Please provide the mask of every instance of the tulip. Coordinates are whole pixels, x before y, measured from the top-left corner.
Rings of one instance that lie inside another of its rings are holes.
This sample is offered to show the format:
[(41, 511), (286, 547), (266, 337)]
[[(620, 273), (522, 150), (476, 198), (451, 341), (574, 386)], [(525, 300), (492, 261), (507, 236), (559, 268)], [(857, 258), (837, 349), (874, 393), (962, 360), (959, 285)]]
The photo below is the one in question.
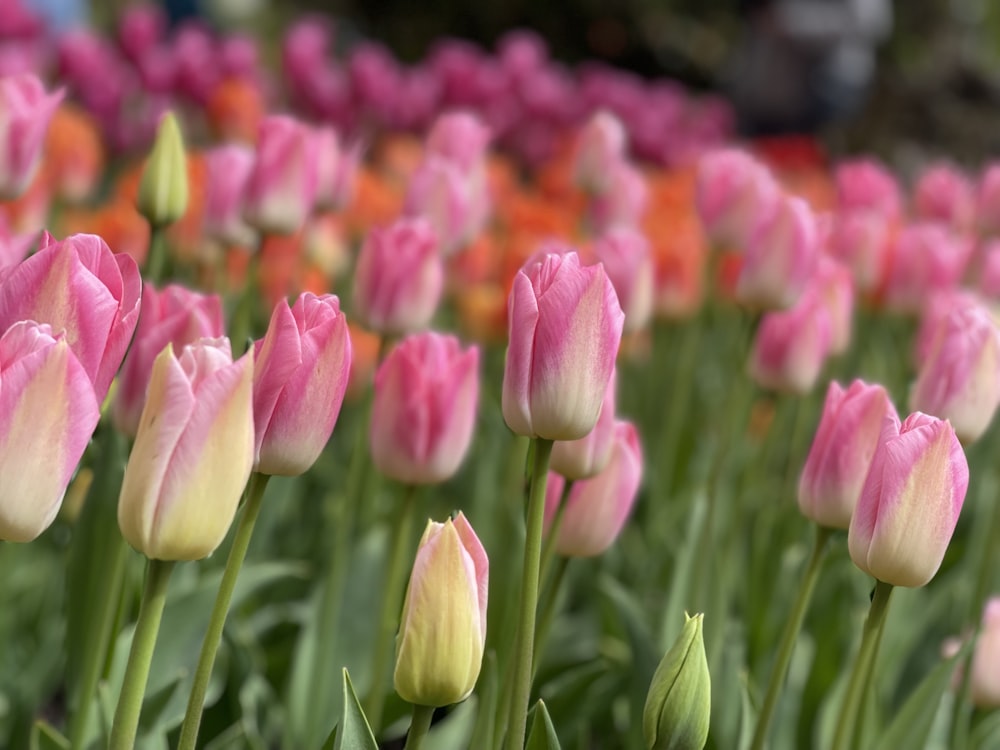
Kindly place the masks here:
[(980, 255), (979, 276), (977, 287), (978, 291), (994, 305), (1000, 301), (1000, 239), (992, 239), (985, 242), (979, 251)]
[(139, 212), (155, 227), (172, 224), (184, 215), (188, 204), (188, 184), (187, 165), (183, 140), (177, 118), (169, 111), (160, 122), (153, 148), (142, 173), (136, 205)]
[(942, 224), (918, 223), (909, 226), (902, 230), (897, 238), (884, 290), (886, 306), (892, 310), (905, 313), (919, 313), (929, 296), (936, 292), (949, 290), (957, 286), (964, 273), (970, 259), (973, 247), (968, 239), (956, 234)]
[(71, 350), (65, 333), (54, 334), (51, 326), (22, 320), (10, 326), (0, 338), (0, 471), (5, 478), (0, 493), (0, 541), (29, 542), (39, 536), (54, 520), (70, 481), (99, 420), (99, 405), (91, 381)]
[(974, 706), (985, 709), (993, 709), (1000, 708), (1000, 597), (992, 597), (986, 604), (982, 617), (982, 627), (976, 643), (972, 663), (972, 669), (970, 685), (970, 697)]
[(169, 343), (154, 361), (146, 401), (122, 483), (118, 509), (119, 528), (130, 545), (152, 560), (196, 560), (210, 555), (224, 538), (232, 522), (241, 494), (252, 469), (254, 454), (253, 383), (253, 356), (249, 353), (233, 363), (227, 338), (202, 339), (185, 347), (178, 358)]
[(749, 368), (750, 376), (764, 388), (800, 394), (808, 393), (816, 382), (831, 347), (832, 336), (830, 314), (815, 290), (807, 290), (793, 308), (785, 311), (767, 313), (762, 319), (753, 344)]
[(371, 329), (384, 334), (399, 335), (421, 330), (429, 324), (438, 306), (444, 288), (444, 266), (437, 247), (437, 239), (431, 224), (422, 218), (410, 219), (403, 218), (383, 229), (373, 229), (364, 243), (360, 252), (355, 273), (353, 301), (359, 318)]
[(736, 288), (736, 299), (746, 305), (768, 309), (789, 307), (798, 299), (816, 268), (819, 248), (816, 220), (808, 204), (802, 199), (782, 196), (775, 201), (769, 214), (762, 217), (747, 242), (746, 250)]
[(917, 412), (901, 423), (894, 414), (886, 415), (877, 447), (849, 528), (848, 544), (851, 557), (859, 568), (880, 581), (896, 586), (919, 587), (929, 582), (938, 570), (955, 527), (967, 491), (969, 475), (966, 457), (949, 422)]
[[(575, 482), (570, 490), (555, 541), (555, 551), (569, 557), (591, 557), (600, 555), (607, 550), (619, 535), (633, 507), (642, 477), (642, 456), (637, 429), (630, 422), (615, 420), (609, 461), (602, 471), (592, 478)], [(565, 482), (560, 475), (550, 475), (546, 496), (546, 527), (550, 526), (556, 516)]]
[(845, 353), (849, 348), (852, 335), (854, 308), (854, 283), (850, 270), (836, 260), (824, 255), (820, 259), (811, 284), (817, 291), (829, 314), (831, 326), (831, 354), (836, 355)]
[(206, 153), (206, 177), (204, 211), (205, 235), (224, 243), (247, 247), (253, 244), (255, 237), (255, 230), (247, 224), (243, 217), (243, 209), (250, 175), (254, 167), (254, 152), (246, 146), (232, 144), (213, 148)]
[(941, 322), (910, 394), (910, 408), (949, 420), (960, 440), (967, 443), (977, 440), (987, 429), (1000, 402), (1000, 332), (988, 311), (980, 305), (956, 305)]
[(161, 291), (148, 282), (143, 287), (141, 311), (134, 341), (124, 361), (115, 396), (112, 413), (115, 427), (130, 437), (135, 437), (144, 403), (154, 361), (169, 342), (178, 351), (202, 338), (217, 338), (224, 335), (222, 302), (218, 295), (203, 295), (178, 285), (169, 285)]
[(767, 214), (780, 192), (770, 172), (749, 154), (737, 149), (726, 149), (707, 154), (698, 162), (696, 207), (708, 238), (715, 245), (738, 250), (744, 248), (759, 219)]
[(703, 639), (703, 614), (687, 617), (683, 631), (675, 643), (662, 659), (653, 676), (643, 712), (642, 726), (648, 750), (702, 750), (708, 739), (711, 704), (711, 681)]
[(314, 136), (316, 167), (316, 193), (315, 202), (317, 210), (334, 209), (340, 206), (342, 197), (340, 188), (341, 174), (348, 159), (348, 155), (343, 148), (337, 131), (330, 125), (316, 129)]
[(489, 212), (489, 198), (484, 176), (475, 172), (466, 172), (455, 162), (431, 155), (417, 170), (412, 177), (407, 194), (405, 212), (408, 216), (417, 217), (422, 216), (428, 220), (439, 240), (440, 252), (446, 256), (453, 254), (468, 245), (481, 231)]
[(858, 210), (873, 211), (891, 220), (899, 219), (902, 201), (898, 184), (895, 177), (878, 161), (867, 158), (860, 158), (840, 163), (835, 172), (838, 211), (846, 212)]
[(477, 116), (469, 112), (457, 111), (443, 114), (437, 118), (430, 130), (426, 142), (427, 153), (453, 162), (467, 173), (482, 167), (491, 138), (490, 128), (481, 122)]
[(396, 691), (405, 701), (422, 706), (445, 706), (462, 701), (473, 691), (480, 672), (487, 626), (488, 560), (485, 550), (464, 515), (460, 512), (443, 524), (429, 521), (420, 543), (405, 597), (398, 635), (394, 685)]
[(589, 208), (590, 217), (596, 232), (601, 233), (618, 226), (635, 227), (640, 224), (646, 212), (649, 201), (649, 190), (645, 177), (639, 169), (626, 162), (622, 162), (614, 167), (607, 176), (608, 188), (604, 193), (593, 196)]
[(608, 384), (604, 399), (595, 427), (585, 437), (571, 441), (555, 441), (550, 459), (550, 468), (555, 472), (570, 480), (576, 480), (590, 478), (602, 471), (610, 460), (615, 434), (616, 376), (613, 372)]
[(653, 263), (649, 242), (644, 234), (626, 226), (612, 228), (594, 243), (594, 254), (603, 265), (607, 274), (613, 285), (625, 315), (624, 330), (629, 332), (640, 330), (648, 323), (653, 310), (654, 276)]
[(574, 181), (584, 190), (595, 193), (605, 193), (609, 189), (608, 178), (617, 164), (626, 160), (627, 135), (623, 124), (615, 115), (607, 111), (599, 111), (592, 115), (580, 131), (574, 158)]
[(893, 224), (891, 220), (876, 211), (858, 210), (838, 213), (834, 216), (827, 242), (827, 247), (831, 255), (849, 267), (859, 290), (868, 293), (874, 292), (882, 282), (887, 269)]
[(370, 446), (373, 463), (380, 472), (401, 482), (419, 484), (443, 482), (455, 473), (468, 450), (474, 429), (478, 399), (479, 349), (473, 346), (464, 351), (455, 337), (429, 332), (406, 338), (388, 354), (376, 372), (370, 435)]
[(304, 225), (314, 206), (317, 172), (314, 135), (308, 126), (288, 116), (270, 116), (263, 119), (259, 128), (256, 159), (248, 180), (244, 218), (261, 232), (279, 234), (293, 234)]
[(50, 121), (64, 95), (62, 90), (47, 95), (40, 80), (33, 73), (24, 73), (0, 79), (0, 200), (10, 200), (18, 197), (26, 191), (34, 176), (40, 163), (46, 135)]
[(58, 242), (45, 232), (39, 251), (0, 278), (0, 329), (5, 329), (20, 320), (34, 320), (51, 325), (54, 331), (66, 331), (66, 339), (93, 383), (99, 402), (103, 400), (120, 365), (135, 329), (139, 313), (142, 283), (136, 263), (128, 255), (115, 255), (101, 238), (95, 235), (77, 234)]
[(829, 528), (848, 529), (881, 434), (884, 418), (897, 413), (884, 387), (855, 379), (847, 389), (835, 382), (830, 382), (817, 430), (799, 481), (798, 502), (803, 515), (818, 524)]
[(340, 310), (338, 297), (331, 295), (318, 296), (304, 292), (291, 308), (283, 298), (275, 308), (265, 337), (256, 343), (254, 382), (255, 470), (270, 475), (295, 476), (307, 471), (319, 456), (333, 431), (346, 391), (352, 356), (352, 349), (345, 316)]
[(920, 371), (930, 356), (944, 322), (953, 311), (959, 308), (982, 307), (983, 302), (975, 293), (965, 289), (957, 288), (932, 294), (926, 301), (923, 308), (920, 323), (914, 338), (913, 357), (914, 368)]
[(562, 255), (551, 253), (527, 263), (516, 275), (508, 300), (508, 340), (502, 396), (502, 410), (506, 423), (517, 434), (554, 440), (577, 440), (592, 430), (597, 420), (614, 366), (623, 326), (624, 316), (613, 287), (602, 266), (582, 266), (575, 251)]
[(931, 167), (922, 173), (916, 185), (914, 195), (914, 206), (916, 214), (921, 219), (946, 223), (958, 230), (966, 229), (971, 224), (975, 209), (975, 200), (974, 189), (969, 179), (956, 167), (942, 163)]

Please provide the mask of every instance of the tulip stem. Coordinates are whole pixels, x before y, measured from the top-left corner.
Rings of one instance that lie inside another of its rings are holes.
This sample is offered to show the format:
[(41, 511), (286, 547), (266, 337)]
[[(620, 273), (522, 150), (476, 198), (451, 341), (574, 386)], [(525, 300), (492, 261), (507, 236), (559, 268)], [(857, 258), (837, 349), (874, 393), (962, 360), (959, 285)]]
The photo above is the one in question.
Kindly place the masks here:
[(417, 485), (410, 485), (406, 488), (402, 507), (397, 515), (391, 543), (390, 557), (386, 566), (377, 637), (372, 655), (371, 670), (371, 684), (364, 709), (373, 733), (377, 736), (381, 728), (384, 699), (390, 642), (398, 627), (407, 563), (409, 559), (417, 489)]
[(196, 744), (207, 690), (239, 572), (244, 562), (255, 524), (260, 511), (265, 490), (270, 476), (254, 472), (248, 484), (247, 497), (228, 557), (202, 645), (178, 745), (178, 750), (193, 750)]
[(143, 700), (158, 632), (166, 599), (169, 578), (175, 562), (149, 559), (147, 568), (145, 584), (126, 669), (112, 726), (108, 750), (130, 750), (134, 747)]
[(151, 229), (149, 250), (146, 271), (147, 280), (155, 286), (159, 286), (162, 282), (166, 265), (166, 227), (152, 224)]
[(556, 542), (565, 513), (567, 500), (573, 485), (573, 480), (566, 480), (556, 511), (543, 542), (540, 566), (540, 581), (544, 582), (548, 575), (555, 553)]
[(540, 656), (544, 651), (546, 641), (557, 611), (557, 606), (561, 586), (569, 565), (570, 557), (560, 557), (557, 563), (548, 588), (541, 615), (538, 619), (536, 630), (536, 647), (533, 661), (532, 678), (534, 678), (540, 663)]
[(866, 684), (874, 672), (873, 663), (876, 654), (883, 622), (886, 614), (893, 585), (877, 580), (868, 616), (865, 623), (859, 651), (855, 660), (841, 708), (832, 750), (848, 750), (852, 739)]
[(815, 540), (811, 555), (801, 580), (798, 592), (791, 612), (787, 620), (773, 667), (771, 672), (765, 699), (761, 708), (751, 746), (752, 750), (762, 750), (765, 744), (769, 727), (785, 678), (797, 640), (818, 576), (828, 540), (833, 532), (829, 528), (817, 525)]
[(513, 688), (506, 746), (509, 750), (522, 750), (525, 740), (528, 706), (531, 688), (542, 538), (544, 526), (544, 511), (548, 469), (553, 443), (551, 439), (535, 438), (526, 525), (526, 533), (519, 620), (513, 679)]
[(420, 750), (430, 728), (435, 708), (430, 706), (414, 705), (410, 728), (408, 732), (404, 750)]

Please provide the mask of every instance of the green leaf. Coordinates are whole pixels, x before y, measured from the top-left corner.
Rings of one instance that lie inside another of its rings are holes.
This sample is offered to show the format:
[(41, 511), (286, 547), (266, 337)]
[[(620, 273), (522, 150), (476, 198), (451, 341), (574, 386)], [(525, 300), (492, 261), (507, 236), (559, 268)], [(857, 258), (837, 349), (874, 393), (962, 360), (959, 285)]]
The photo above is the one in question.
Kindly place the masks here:
[(30, 746), (31, 750), (70, 750), (70, 741), (51, 725), (43, 720), (37, 720), (32, 728)]
[(535, 706), (531, 727), (526, 744), (526, 750), (562, 750), (559, 741), (547, 709), (543, 700), (538, 700)]
[(970, 745), (973, 750), (990, 750), (994, 748), (1000, 747), (1000, 711), (996, 711), (984, 717), (979, 721), (975, 723), (971, 737)]
[(378, 746), (356, 694), (346, 667), (343, 671), (343, 711), (340, 721), (330, 734), (323, 746), (323, 750), (380, 750)]
[(443, 719), (435, 722), (428, 732), (424, 746), (436, 750), (465, 750), (471, 747), (488, 747), (469, 742), (478, 711), (478, 701), (475, 695), (452, 708)]
[(959, 659), (963, 658), (968, 649), (968, 643), (956, 655), (936, 666), (910, 695), (889, 726), (879, 739), (876, 750), (897, 750), (901, 748), (911, 748), (915, 750), (924, 747), (937, 713), (937, 709), (942, 697), (950, 683)]
[(482, 673), (479, 679), (477, 694), (477, 714), (472, 736), (469, 747), (493, 748), (495, 732), (495, 723), (498, 695), (498, 667), (495, 651), (489, 651), (485, 656)]

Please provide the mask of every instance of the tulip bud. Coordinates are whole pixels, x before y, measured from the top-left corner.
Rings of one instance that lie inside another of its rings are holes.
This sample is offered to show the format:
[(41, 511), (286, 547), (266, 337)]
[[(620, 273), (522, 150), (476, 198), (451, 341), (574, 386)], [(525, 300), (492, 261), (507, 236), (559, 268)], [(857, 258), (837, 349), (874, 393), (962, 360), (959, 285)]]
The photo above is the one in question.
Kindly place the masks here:
[(317, 296), (304, 292), (290, 309), (286, 300), (282, 299), (275, 308), (266, 334), (255, 346), (254, 384), (255, 466), (257, 471), (270, 475), (295, 476), (308, 470), (321, 453), (334, 429), (346, 390), (351, 363), (352, 351), (345, 315), (340, 311), (338, 297), (331, 295)]
[(376, 468), (385, 475), (402, 482), (424, 484), (445, 481), (456, 472), (471, 443), (477, 410), (479, 349), (473, 346), (463, 351), (457, 338), (429, 332), (406, 338), (388, 354), (376, 372), (370, 436), (371, 455)]
[(955, 306), (939, 325), (936, 335), (910, 394), (910, 408), (949, 420), (959, 438), (966, 443), (977, 440), (987, 429), (1000, 402), (1000, 333), (989, 312), (979, 305)]
[(850, 271), (842, 264), (825, 255), (819, 259), (819, 263), (810, 285), (816, 289), (823, 304), (829, 313), (831, 336), (830, 354), (837, 355), (845, 353), (849, 348), (852, 334), (855, 296), (854, 291), (854, 282)]
[(209, 556), (223, 540), (232, 522), (241, 494), (252, 469), (254, 453), (254, 434), (252, 393), (253, 361), (252, 352), (233, 363), (228, 339), (203, 339), (185, 347), (178, 358), (169, 343), (154, 362), (146, 402), (121, 487), (117, 517), (121, 532), (130, 545), (153, 560), (193, 560)]
[(517, 434), (556, 440), (577, 440), (593, 430), (602, 405), (620, 342), (624, 319), (615, 291), (602, 266), (582, 266), (575, 251), (564, 255), (550, 254), (528, 262), (515, 277), (508, 301), (508, 341), (502, 397), (502, 410), (506, 423)]
[(254, 229), (242, 218), (249, 178), (254, 166), (254, 152), (248, 147), (236, 144), (215, 147), (206, 153), (206, 174), (204, 216), (204, 228), (206, 236), (224, 243), (247, 247), (252, 245), (256, 235)]
[(444, 269), (433, 228), (426, 220), (418, 219), (401, 219), (383, 229), (373, 229), (362, 246), (356, 266), (353, 300), (358, 316), (367, 327), (382, 334), (399, 335), (421, 330), (429, 324), (437, 308), (444, 286)]
[(918, 313), (929, 296), (935, 292), (946, 291), (957, 286), (969, 262), (973, 248), (972, 243), (968, 239), (953, 232), (946, 226), (932, 223), (918, 223), (904, 228), (897, 238), (885, 285), (885, 305), (891, 310), (904, 313)]
[(441, 157), (453, 162), (467, 173), (479, 168), (483, 164), (492, 135), (490, 128), (482, 123), (476, 115), (469, 112), (457, 111), (441, 114), (433, 124), (427, 137), (426, 144), (427, 153)]
[[(608, 463), (601, 472), (589, 479), (574, 482), (568, 496), (555, 544), (557, 553), (570, 557), (590, 557), (600, 555), (610, 547), (622, 530), (636, 499), (642, 476), (643, 461), (638, 434), (634, 424), (617, 419), (614, 424), (613, 440)], [(546, 496), (545, 523), (546, 529), (554, 520), (564, 487), (564, 481), (560, 475), (550, 475)]]
[(4, 480), (0, 488), (0, 541), (28, 542), (40, 535), (55, 519), (70, 480), (99, 421), (99, 404), (89, 377), (73, 353), (64, 332), (54, 335), (51, 326), (22, 320), (12, 325), (0, 338), (0, 468)]
[(831, 347), (831, 324), (829, 312), (815, 290), (807, 290), (793, 308), (785, 311), (767, 313), (763, 317), (754, 340), (749, 367), (750, 376), (763, 388), (801, 394), (809, 393), (818, 378)]
[(892, 221), (878, 212), (858, 210), (840, 213), (834, 216), (827, 244), (830, 254), (849, 267), (859, 290), (868, 293), (874, 292), (882, 282), (888, 266), (892, 231)]
[(643, 233), (625, 226), (610, 229), (595, 242), (594, 251), (597, 258), (603, 265), (614, 287), (625, 316), (624, 330), (629, 332), (640, 330), (649, 322), (653, 307), (654, 277), (653, 264), (649, 242)]
[(943, 163), (932, 166), (922, 173), (916, 185), (914, 193), (914, 206), (916, 215), (922, 219), (946, 223), (958, 230), (964, 230), (971, 224), (974, 212), (974, 192), (972, 184), (966, 176), (954, 166)]
[(711, 682), (702, 633), (703, 615), (698, 613), (692, 617), (687, 616), (684, 628), (678, 639), (661, 661), (652, 679), (643, 714), (643, 732), (648, 750), (702, 750), (706, 744), (709, 732), (711, 701)]
[(929, 582), (938, 570), (954, 530), (967, 490), (969, 475), (966, 457), (949, 422), (917, 412), (901, 423), (893, 413), (886, 416), (875, 453), (850, 525), (848, 540), (850, 555), (860, 569), (879, 580), (896, 586), (919, 587)]
[(0, 78), (0, 200), (9, 200), (19, 197), (26, 191), (38, 168), (50, 120), (63, 97), (63, 90), (47, 95), (41, 82), (34, 74), (25, 73)]
[(431, 155), (413, 174), (406, 197), (406, 214), (413, 217), (422, 216), (430, 223), (439, 241), (440, 252), (447, 257), (467, 246), (482, 229), (489, 212), (489, 198), (484, 176), (475, 172), (466, 172), (457, 164), (441, 157)]
[(865, 158), (845, 161), (838, 165), (835, 174), (837, 197), (837, 207), (839, 211), (853, 211), (857, 210), (874, 211), (892, 220), (900, 218), (902, 201), (898, 184), (892, 173), (876, 160)]
[(138, 211), (155, 227), (162, 227), (173, 223), (182, 217), (187, 209), (188, 201), (188, 177), (184, 143), (177, 120), (172, 112), (167, 112), (161, 119), (152, 150), (142, 173), (136, 204)]
[(605, 192), (593, 196), (589, 208), (589, 217), (597, 233), (602, 233), (619, 226), (630, 227), (637, 227), (645, 216), (649, 201), (649, 189), (645, 176), (638, 168), (627, 162), (622, 162), (615, 165), (607, 176), (608, 187)]
[(608, 188), (608, 178), (616, 164), (623, 161), (626, 157), (627, 135), (623, 124), (615, 115), (607, 111), (600, 111), (593, 114), (580, 131), (574, 159), (574, 181), (584, 190), (596, 193), (605, 193)]
[(726, 149), (707, 154), (698, 162), (696, 207), (710, 242), (727, 249), (740, 250), (744, 248), (760, 217), (767, 214), (780, 192), (770, 172), (748, 153), (737, 149)]
[(970, 699), (977, 708), (990, 709), (1000, 708), (1000, 597), (993, 596), (986, 604), (982, 618), (982, 626), (976, 643), (972, 661), (971, 688)]
[(610, 459), (615, 434), (616, 376), (613, 372), (608, 384), (604, 399), (595, 427), (585, 437), (571, 441), (555, 441), (550, 460), (550, 468), (567, 479), (578, 480), (592, 477), (602, 471)]
[(248, 181), (244, 218), (262, 233), (292, 234), (302, 228), (314, 206), (317, 179), (314, 134), (307, 125), (287, 116), (270, 116), (262, 120), (259, 130), (256, 159)]
[(848, 529), (881, 434), (884, 417), (897, 414), (886, 391), (881, 385), (871, 385), (856, 379), (846, 390), (836, 382), (830, 382), (819, 424), (799, 482), (798, 501), (801, 513), (817, 524), (831, 528)]
[(473, 691), (481, 668), (487, 626), (488, 558), (477, 536), (463, 514), (442, 524), (429, 521), (420, 543), (405, 597), (398, 636), (394, 684), (396, 692), (406, 701), (418, 705), (440, 707), (463, 701)]

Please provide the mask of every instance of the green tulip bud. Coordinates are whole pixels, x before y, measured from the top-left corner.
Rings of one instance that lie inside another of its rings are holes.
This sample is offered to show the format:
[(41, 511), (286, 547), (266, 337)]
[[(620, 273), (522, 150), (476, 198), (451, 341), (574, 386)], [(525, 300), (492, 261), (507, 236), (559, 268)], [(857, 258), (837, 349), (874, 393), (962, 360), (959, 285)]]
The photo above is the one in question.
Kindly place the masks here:
[(137, 210), (155, 227), (166, 226), (176, 221), (185, 213), (188, 203), (188, 188), (187, 167), (183, 140), (177, 120), (172, 112), (167, 112), (160, 121), (155, 141), (142, 173), (137, 200)]
[(711, 684), (702, 632), (703, 614), (688, 617), (681, 635), (661, 661), (652, 679), (643, 714), (643, 729), (648, 750), (702, 750), (706, 743), (709, 731), (711, 696)]

